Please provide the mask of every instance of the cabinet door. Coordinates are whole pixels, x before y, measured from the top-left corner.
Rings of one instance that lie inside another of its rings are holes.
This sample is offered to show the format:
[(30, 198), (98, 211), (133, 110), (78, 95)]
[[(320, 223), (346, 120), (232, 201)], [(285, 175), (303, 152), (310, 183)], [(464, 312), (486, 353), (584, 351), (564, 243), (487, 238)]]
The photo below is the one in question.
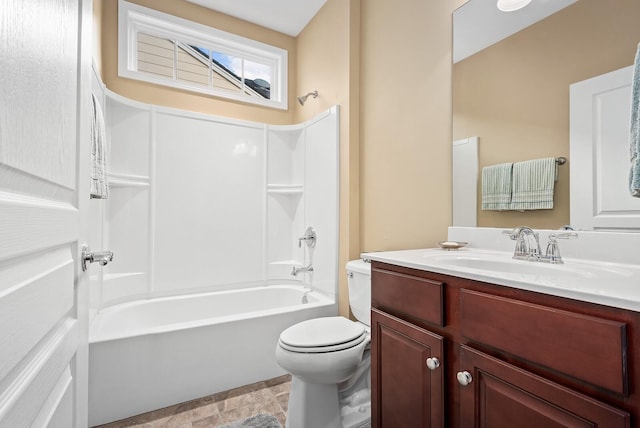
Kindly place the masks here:
[(461, 426), (494, 428), (509, 427), (527, 428), (582, 427), (630, 427), (629, 414), (502, 361), (463, 345), (460, 352), (460, 370), (457, 376), (466, 371), (471, 377), (470, 384), (461, 387)]
[[(384, 428), (444, 427), (443, 386), (443, 337), (382, 312), (372, 309), (372, 419), (373, 427)], [(429, 358), (429, 364), (431, 368), (426, 365)]]

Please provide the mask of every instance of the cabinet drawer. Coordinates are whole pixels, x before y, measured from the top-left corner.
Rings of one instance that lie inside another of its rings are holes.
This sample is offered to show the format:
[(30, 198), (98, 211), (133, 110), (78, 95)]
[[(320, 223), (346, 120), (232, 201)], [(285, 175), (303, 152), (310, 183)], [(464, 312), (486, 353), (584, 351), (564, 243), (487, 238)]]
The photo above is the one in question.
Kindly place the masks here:
[(623, 395), (628, 394), (626, 324), (506, 298), (499, 297), (483, 293), (462, 289), (460, 294), (461, 302), (460, 312), (463, 337), (491, 346), (526, 360), (552, 369), (589, 383)]
[(393, 314), (405, 314), (440, 326), (444, 326), (443, 293), (443, 283), (427, 279), (374, 268), (372, 272), (372, 306)]

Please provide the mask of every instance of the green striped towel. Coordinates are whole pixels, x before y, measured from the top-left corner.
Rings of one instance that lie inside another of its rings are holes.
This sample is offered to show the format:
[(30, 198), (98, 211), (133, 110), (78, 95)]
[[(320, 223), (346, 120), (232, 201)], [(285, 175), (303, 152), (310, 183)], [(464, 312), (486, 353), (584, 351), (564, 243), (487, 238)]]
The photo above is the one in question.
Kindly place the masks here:
[(514, 163), (513, 168), (513, 186), (511, 202), (511, 209), (521, 211), (527, 210), (548, 209), (553, 209), (554, 186), (557, 174), (557, 164), (554, 157), (546, 158)]
[(485, 167), (482, 170), (482, 210), (510, 210), (512, 186), (512, 163), (504, 163)]

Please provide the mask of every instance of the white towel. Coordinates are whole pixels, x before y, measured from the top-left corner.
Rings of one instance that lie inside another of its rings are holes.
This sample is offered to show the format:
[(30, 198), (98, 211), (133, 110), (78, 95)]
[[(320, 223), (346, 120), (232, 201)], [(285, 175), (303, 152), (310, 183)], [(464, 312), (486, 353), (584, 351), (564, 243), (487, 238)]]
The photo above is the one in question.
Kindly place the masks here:
[(107, 199), (109, 194), (107, 175), (106, 142), (106, 133), (103, 113), (99, 102), (93, 93), (92, 96), (92, 113), (91, 136), (91, 166), (90, 189), (90, 198)]
[(632, 196), (636, 197), (640, 197), (640, 45), (639, 43), (635, 59), (633, 70), (631, 110), (630, 139), (630, 156), (631, 164), (629, 178), (629, 189)]
[(505, 163), (482, 168), (482, 210), (510, 210), (512, 186), (512, 163)]
[(557, 174), (557, 163), (554, 157), (546, 158), (514, 163), (513, 168), (513, 186), (510, 209), (520, 211), (542, 209), (553, 209), (554, 186)]

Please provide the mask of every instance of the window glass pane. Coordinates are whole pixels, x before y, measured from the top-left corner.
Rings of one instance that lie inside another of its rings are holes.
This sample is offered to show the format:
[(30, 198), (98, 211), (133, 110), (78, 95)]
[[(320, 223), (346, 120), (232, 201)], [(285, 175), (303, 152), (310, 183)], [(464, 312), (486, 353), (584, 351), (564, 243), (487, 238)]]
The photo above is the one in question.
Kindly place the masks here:
[(240, 92), (242, 88), (242, 59), (238, 57), (233, 56), (214, 51), (212, 51), (212, 84), (214, 88), (229, 91)]
[(137, 42), (137, 69), (140, 71), (160, 76), (173, 78), (174, 72), (174, 46), (173, 41), (142, 33), (138, 33)]
[(255, 96), (259, 96), (265, 99), (270, 99), (270, 92), (273, 73), (272, 67), (261, 63), (245, 60), (244, 63), (244, 71), (245, 85), (253, 91), (247, 91), (247, 93)]
[(191, 84), (195, 84), (205, 86), (209, 86), (209, 52), (207, 49), (189, 45), (179, 42), (176, 49), (178, 54), (176, 66), (176, 79)]
[(118, 75), (124, 77), (194, 92), (266, 106), (281, 108), (287, 108), (287, 54), (286, 50), (232, 34), (194, 22), (187, 24), (182, 19), (126, 1), (120, 0), (121, 13), (119, 19), (124, 18), (123, 25), (119, 25), (119, 37), (126, 42), (126, 49), (118, 49)]

